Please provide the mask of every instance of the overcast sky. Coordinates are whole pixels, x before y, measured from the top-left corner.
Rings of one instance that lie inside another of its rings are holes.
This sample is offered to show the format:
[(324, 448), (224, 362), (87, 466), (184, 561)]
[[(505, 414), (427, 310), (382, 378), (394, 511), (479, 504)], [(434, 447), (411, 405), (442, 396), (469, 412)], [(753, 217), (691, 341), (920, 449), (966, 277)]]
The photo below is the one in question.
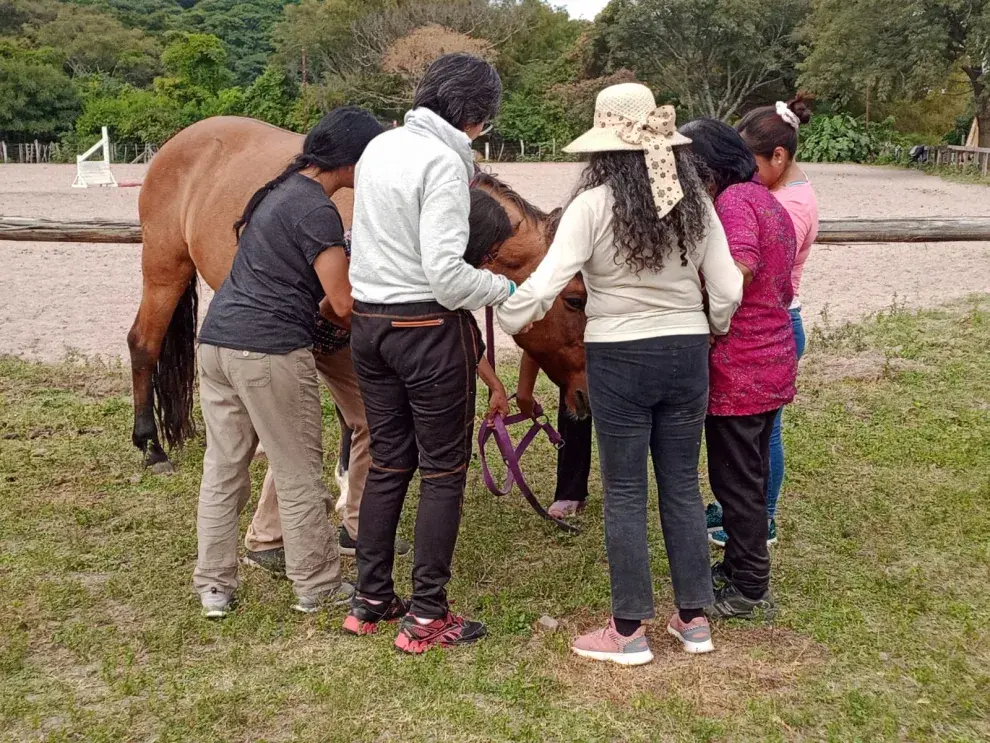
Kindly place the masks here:
[(584, 18), (590, 20), (594, 19), (595, 15), (604, 8), (609, 0), (551, 0), (551, 5), (561, 5), (567, 9), (572, 17), (579, 18)]

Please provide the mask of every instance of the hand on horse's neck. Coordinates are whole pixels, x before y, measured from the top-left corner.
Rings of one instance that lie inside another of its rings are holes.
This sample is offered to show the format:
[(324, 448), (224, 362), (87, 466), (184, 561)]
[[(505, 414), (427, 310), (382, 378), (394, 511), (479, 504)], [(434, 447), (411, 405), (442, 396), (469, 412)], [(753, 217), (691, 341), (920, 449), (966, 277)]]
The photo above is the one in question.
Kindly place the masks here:
[(299, 171), (301, 175), (305, 176), (314, 180), (319, 183), (328, 197), (332, 197), (336, 192), (342, 188), (351, 188), (353, 183), (353, 177), (354, 171), (353, 167), (343, 168), (332, 170), (322, 170), (313, 166), (311, 166)]

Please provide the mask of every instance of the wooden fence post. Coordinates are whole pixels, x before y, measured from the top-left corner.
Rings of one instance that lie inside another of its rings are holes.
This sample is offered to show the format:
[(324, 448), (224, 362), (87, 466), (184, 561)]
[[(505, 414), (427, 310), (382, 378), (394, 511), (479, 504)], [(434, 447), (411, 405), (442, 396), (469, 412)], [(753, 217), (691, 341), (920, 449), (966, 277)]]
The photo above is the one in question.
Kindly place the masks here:
[(486, 162), (490, 160), (490, 142), (485, 142), (484, 149), (484, 158)]
[(524, 158), (525, 156), (525, 144), (523, 140), (520, 140), (520, 149), (521, 151), (520, 156)]
[(0, 141), (0, 153), (2, 153), (2, 157), (4, 164), (8, 164), (8, 156), (6, 142), (4, 141)]

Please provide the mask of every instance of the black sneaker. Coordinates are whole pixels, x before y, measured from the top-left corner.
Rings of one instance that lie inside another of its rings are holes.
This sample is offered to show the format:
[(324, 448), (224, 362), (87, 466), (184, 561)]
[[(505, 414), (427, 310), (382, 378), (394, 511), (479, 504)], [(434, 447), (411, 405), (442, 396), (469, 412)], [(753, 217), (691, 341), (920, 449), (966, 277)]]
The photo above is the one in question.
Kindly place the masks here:
[(357, 635), (368, 635), (376, 632), (378, 624), (382, 622), (393, 623), (405, 616), (408, 611), (408, 604), (399, 597), (394, 597), (390, 603), (373, 604), (359, 596), (355, 596), (351, 603), (351, 609), (343, 624), (343, 628), (346, 633)]
[(729, 580), (725, 572), (724, 563), (720, 561), (715, 563), (711, 567), (711, 572), (713, 589), (717, 591), (729, 583)]
[(742, 594), (736, 586), (730, 581), (715, 591), (715, 602), (708, 612), (709, 617), (716, 619), (727, 619), (731, 618), (752, 619), (763, 618), (769, 620), (774, 617), (776, 610), (775, 602), (769, 588), (764, 593), (759, 599), (751, 599)]
[(246, 555), (242, 560), (245, 565), (262, 569), (274, 577), (279, 578), (284, 578), (286, 569), (285, 552), (284, 548), (280, 548), (258, 551), (248, 551)]
[(351, 537), (344, 526), (340, 526), (338, 532), (339, 554), (353, 557), (356, 553), (356, 540)]
[[(341, 525), (338, 532), (339, 554), (347, 556), (354, 556), (356, 553), (356, 540), (351, 538), (345, 527)], [(412, 548), (409, 542), (397, 536), (395, 543), (395, 554), (400, 557), (408, 555)]]
[(403, 618), (394, 646), (401, 651), (412, 654), (421, 654), (433, 647), (448, 647), (471, 644), (483, 638), (487, 633), (487, 629), (483, 623), (466, 619), (448, 612), (445, 618), (433, 620), (424, 625), (419, 622), (414, 615), (408, 614)]

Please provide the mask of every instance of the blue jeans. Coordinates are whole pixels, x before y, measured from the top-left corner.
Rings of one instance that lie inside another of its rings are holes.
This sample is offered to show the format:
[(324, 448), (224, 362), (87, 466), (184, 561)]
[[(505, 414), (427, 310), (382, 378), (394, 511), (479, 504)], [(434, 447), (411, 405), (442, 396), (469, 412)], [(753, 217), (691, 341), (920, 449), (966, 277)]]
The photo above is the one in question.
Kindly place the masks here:
[[(766, 488), (767, 508), (768, 519), (774, 519), (785, 473), (785, 460), (782, 436), (782, 421), (783, 407), (776, 416), (771, 434), (770, 443), (770, 465)], [(800, 308), (794, 308), (789, 310), (796, 346), (798, 360), (802, 357), (806, 344), (806, 338)]]
[(589, 394), (598, 442), (604, 493), (605, 535), (611, 582), (613, 616), (624, 619), (647, 619), (655, 616), (648, 539), (648, 464), (651, 457), (658, 489), (660, 518), (677, 607), (687, 609), (703, 608), (714, 602), (711, 579), (704, 508), (699, 488), (698, 465), (708, 394), (708, 335), (661, 337), (613, 343), (587, 343), (586, 348)]

